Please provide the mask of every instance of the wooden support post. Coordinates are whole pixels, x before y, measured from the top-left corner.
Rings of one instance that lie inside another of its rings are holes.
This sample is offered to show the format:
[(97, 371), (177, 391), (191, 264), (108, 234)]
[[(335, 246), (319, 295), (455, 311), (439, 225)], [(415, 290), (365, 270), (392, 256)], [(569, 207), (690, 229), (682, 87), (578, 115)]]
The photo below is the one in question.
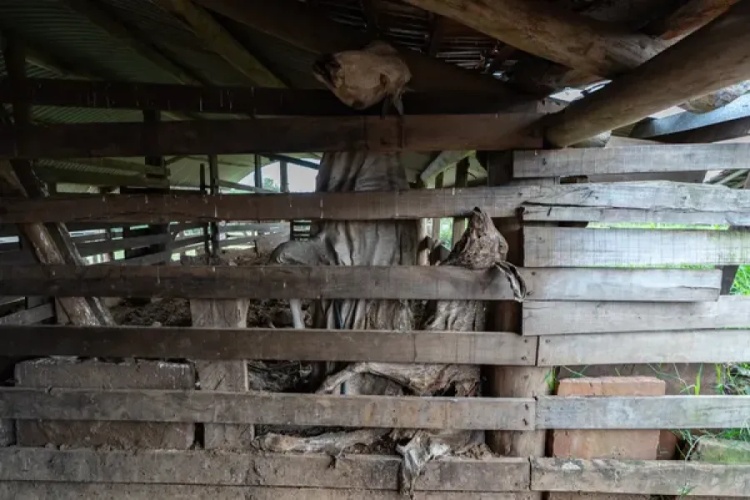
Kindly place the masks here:
[[(203, 223), (202, 226), (202, 231), (204, 239), (204, 252), (205, 256), (210, 257), (211, 251), (210, 227), (209, 223)], [(201, 194), (204, 195), (207, 193), (206, 174), (205, 164), (201, 163), (200, 166), (200, 170), (199, 189)]]
[[(487, 394), (491, 397), (536, 397), (550, 393), (547, 381), (549, 368), (500, 366), (487, 369), (488, 390)], [(545, 455), (546, 439), (545, 431), (496, 431), (487, 433), (487, 442), (493, 452), (506, 456), (529, 457), (541, 457)], [(507, 261), (521, 268), (524, 259), (523, 236), (523, 225), (518, 217), (495, 219), (495, 224), (508, 243), (509, 250)], [(494, 330), (521, 333), (522, 315), (522, 305), (516, 302), (498, 302), (490, 317), (490, 324)], [(493, 186), (509, 183), (512, 178), (512, 152), (502, 155), (492, 155), (500, 164), (488, 166), (488, 171), (494, 173), (491, 177)], [(535, 493), (528, 498), (542, 499), (542, 493)]]
[[(149, 189), (148, 191), (169, 193), (168, 176), (168, 169), (162, 156), (145, 156), (145, 165), (156, 167), (161, 171), (158, 174), (146, 173), (146, 178), (163, 181), (167, 180), (167, 188), (161, 188)], [(155, 125), (161, 122), (161, 111), (148, 109), (143, 111), (144, 123), (147, 129), (150, 126)], [(171, 245), (169, 241), (151, 246), (145, 251), (145, 254), (153, 254), (166, 252)], [(152, 225), (147, 234), (169, 234), (169, 224), (161, 224), (159, 225)], [(170, 256), (165, 258), (169, 262)]]
[(288, 163), (282, 159), (280, 162), (280, 181), (281, 185), (280, 187), (282, 193), (289, 193)]
[[(438, 243), (440, 240), (441, 223), (442, 219), (440, 218), (432, 218), (432, 238), (434, 242)], [(442, 189), (444, 175), (441, 171), (437, 176), (436, 175), (434, 189)]]
[[(216, 154), (211, 154), (208, 156), (209, 162), (209, 191), (211, 195), (217, 195), (219, 192), (219, 183), (218, 158)], [(214, 221), (210, 223), (211, 243), (211, 251), (210, 255), (214, 257), (218, 256), (220, 251), (220, 236), (218, 223)]]
[(261, 159), (260, 155), (256, 154), (254, 156), (254, 184), (256, 188), (263, 188), (263, 179), (262, 174)]
[[(64, 224), (43, 224), (34, 222), (18, 225), (19, 231), (32, 245), (36, 257), (42, 264), (69, 264), (84, 265), (84, 261), (75, 247)], [(48, 197), (48, 191), (35, 172), (32, 163), (28, 161), (13, 160), (8, 163), (0, 163), (0, 187), (23, 197), (36, 198)], [(114, 325), (114, 320), (108, 310), (98, 298), (72, 298), (60, 298), (60, 304), (71, 321), (77, 325)], [(7, 72), (14, 96), (24, 96), (27, 89), (25, 45), (21, 40), (15, 37), (5, 37), (3, 41), (3, 53)], [(25, 99), (19, 97), (13, 99), (13, 120), (19, 143), (26, 143), (28, 129), (32, 126), (30, 103)], [(2, 114), (0, 121), (6, 125), (11, 122), (4, 109), (0, 108)]]
[[(454, 187), (459, 188), (467, 187), (468, 177), (469, 161), (467, 157), (459, 161), (456, 167), (456, 173)], [(462, 217), (460, 218), (454, 218), (453, 222), (452, 241), (453, 247), (460, 240), (466, 228), (466, 219)]]
[[(739, 266), (734, 265), (732, 266), (724, 266), (722, 269), (722, 277), (720, 295), (729, 295), (736, 277)], [(736, 230), (745, 231), (750, 230), (750, 228), (743, 226), (730, 226), (728, 230)], [(748, 176), (743, 184), (742, 189), (750, 189), (750, 174)]]
[[(228, 328), (246, 328), (249, 301), (244, 299), (204, 300), (191, 298), (190, 305), (193, 327)], [(199, 361), (195, 363), (201, 390), (241, 392), (249, 390), (247, 364), (244, 360), (234, 361)], [(248, 449), (254, 438), (254, 425), (246, 425), (204, 424), (204, 449)]]

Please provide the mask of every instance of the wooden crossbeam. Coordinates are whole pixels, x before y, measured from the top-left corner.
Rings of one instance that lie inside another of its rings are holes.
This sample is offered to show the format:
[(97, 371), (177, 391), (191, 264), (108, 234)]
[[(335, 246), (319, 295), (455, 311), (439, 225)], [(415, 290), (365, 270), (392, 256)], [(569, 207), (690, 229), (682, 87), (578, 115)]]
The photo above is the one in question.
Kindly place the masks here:
[[(265, 487), (295, 487), (296, 498), (332, 498), (338, 500), (346, 497), (332, 496), (337, 491), (350, 492), (357, 489), (356, 498), (391, 500), (391, 497), (361, 497), (361, 490), (374, 490), (383, 495), (389, 490), (398, 494), (401, 457), (350, 454), (339, 458), (341, 467), (331, 467), (331, 457), (323, 454), (263, 454), (240, 452), (157, 450), (139, 450), (137, 454), (127, 450), (104, 451), (88, 449), (60, 450), (9, 447), (0, 449), (0, 461), (4, 464), (2, 480), (58, 482), (90, 483), (143, 484), (192, 485), (188, 497), (193, 496), (199, 485), (249, 486), (261, 483)], [(461, 491), (471, 491), (471, 498), (476, 499), (477, 492), (504, 492), (527, 488), (530, 481), (529, 459), (498, 457), (483, 459), (445, 457), (428, 463), (416, 483), (417, 497), (424, 491), (448, 491), (451, 496)], [(335, 488), (325, 497), (309, 497), (315, 488)], [(281, 498), (276, 496), (258, 498)]]
[[(494, 271), (473, 271), (451, 266), (396, 266), (392, 267), (328, 266), (298, 266), (196, 267), (180, 266), (129, 268), (107, 265), (83, 267), (64, 266), (44, 267), (28, 266), (0, 266), (0, 295), (41, 295), (94, 294), (122, 296), (212, 298), (283, 299), (303, 298), (342, 299), (416, 299), (511, 300), (513, 296), (505, 277)], [(525, 268), (519, 270), (526, 284), (529, 298), (538, 301), (572, 300), (585, 301), (609, 300), (614, 302), (644, 300), (681, 302), (716, 301), (721, 285), (721, 270), (583, 269), (541, 269)]]
[(536, 183), (488, 188), (417, 190), (394, 192), (312, 193), (216, 196), (175, 193), (167, 195), (61, 195), (43, 200), (29, 200), (16, 197), (0, 197), (0, 223), (67, 222), (78, 223), (100, 221), (98, 225), (86, 224), (73, 227), (97, 228), (116, 223), (149, 223), (260, 220), (272, 221), (301, 219), (338, 220), (370, 220), (462, 217), (470, 214), (474, 207), (479, 207), (492, 217), (513, 217), (519, 210), (555, 213), (556, 209), (579, 210), (588, 215), (596, 211), (619, 210), (635, 220), (669, 222), (671, 216), (683, 223), (685, 214), (700, 219), (700, 223), (750, 225), (750, 191), (736, 190), (721, 186), (656, 182), (621, 182), (615, 183), (573, 184), (541, 186)]
[[(702, 329), (740, 328), (750, 329), (750, 313), (748, 309), (750, 301), (746, 296), (721, 296), (718, 301), (689, 303), (621, 302), (536, 302), (524, 304), (523, 314), (524, 334), (531, 335), (585, 334), (592, 333), (681, 330)], [(564, 317), (566, 321), (560, 322), (559, 317)]]
[(656, 36), (664, 40), (670, 40), (680, 38), (688, 35), (725, 12), (730, 7), (739, 1), (737, 0), (690, 0), (664, 18), (656, 20), (645, 27), (643, 32), (649, 35)]
[[(355, 110), (343, 104), (330, 91), (314, 89), (286, 89), (259, 87), (204, 87), (173, 84), (166, 84), (50, 79), (30, 79), (20, 95), (32, 105), (112, 109), (158, 109), (168, 111), (218, 113), (234, 114), (241, 113), (261, 117), (284, 116), (343, 116), (363, 114), (380, 115), (381, 111), (377, 106), (364, 111)], [(406, 93), (403, 98), (405, 114), (478, 114), (499, 112), (511, 109), (519, 104), (500, 98), (492, 91), (432, 90)], [(10, 84), (6, 81), (0, 81), (0, 102), (12, 102)], [(544, 106), (539, 102), (538, 107), (541, 112)]]
[(750, 144), (731, 144), (654, 145), (634, 146), (615, 148), (573, 148), (561, 150), (548, 150), (518, 151), (514, 152), (513, 173), (517, 178), (540, 177), (558, 177), (584, 175), (598, 175), (649, 172), (673, 172), (697, 170), (718, 170), (747, 168), (750, 155)]
[(159, 390), (115, 390), (2, 388), (0, 392), (0, 418), (25, 419), (132, 421), (159, 422), (192, 422), (232, 424), (250, 424), (364, 427), (368, 428), (447, 429), (477, 430), (492, 429), (525, 430), (534, 428), (534, 399), (447, 398), (439, 397), (422, 398), (409, 396), (315, 395), (305, 394)]
[(181, 155), (202, 154), (210, 150), (220, 154), (262, 153), (266, 151), (308, 152), (358, 150), (381, 151), (430, 151), (448, 149), (507, 149), (540, 147), (541, 142), (529, 126), (540, 117), (535, 113), (504, 113), (491, 115), (451, 115), (392, 117), (385, 118), (365, 116), (335, 117), (311, 117), (241, 120), (161, 122), (157, 124), (127, 123), (100, 123), (30, 126), (22, 142), (11, 127), (0, 127), (0, 159), (20, 158), (24, 159), (86, 157)]
[[(738, 83), (750, 79), (750, 61), (747, 50), (750, 45), (750, 30), (744, 29), (750, 22), (750, 4), (742, 2), (735, 5), (725, 14), (668, 49), (654, 57), (626, 75), (618, 78), (603, 89), (573, 103), (563, 111), (552, 116), (547, 125), (545, 137), (553, 145), (562, 147), (571, 145), (604, 132), (633, 123), (654, 113)], [(686, 59), (693, 61), (690, 65), (683, 64)]]
[(48, 326), (7, 326), (0, 329), (0, 346), (6, 356), (40, 356), (53, 355), (95, 357), (111, 357), (178, 358), (209, 360), (236, 360), (247, 359), (260, 360), (357, 361), (403, 363), (443, 363), (517, 365), (534, 365), (536, 352), (536, 339), (524, 338), (514, 333), (488, 332), (384, 331), (362, 330), (233, 329), (146, 327), (83, 328)]

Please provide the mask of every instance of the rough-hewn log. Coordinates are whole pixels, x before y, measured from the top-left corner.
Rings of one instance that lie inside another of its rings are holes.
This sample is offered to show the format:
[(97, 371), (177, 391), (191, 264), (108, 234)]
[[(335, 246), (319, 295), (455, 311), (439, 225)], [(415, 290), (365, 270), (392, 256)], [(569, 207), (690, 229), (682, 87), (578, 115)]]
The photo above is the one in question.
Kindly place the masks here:
[[(273, 37), (279, 38), (301, 49), (318, 54), (334, 52), (350, 49), (360, 49), (370, 41), (369, 35), (334, 22), (308, 5), (291, 0), (277, 0), (273, 2), (262, 0), (199, 0), (196, 2), (207, 8)], [(469, 72), (412, 50), (403, 50), (401, 53), (412, 74), (411, 86), (418, 90), (443, 90), (492, 91), (505, 96), (511, 101), (519, 97), (491, 77)]]
[(644, 28), (643, 32), (649, 35), (656, 36), (663, 40), (679, 39), (690, 34), (722, 14), (739, 0), (690, 0), (667, 16), (651, 23)]
[[(47, 79), (30, 79), (21, 96), (33, 105), (114, 109), (135, 109), (150, 108), (166, 111), (220, 113), (231, 114), (242, 113), (259, 117), (290, 116), (379, 115), (381, 111), (378, 107), (366, 110), (355, 110), (343, 104), (330, 91), (314, 89), (285, 89), (258, 87), (203, 87), (173, 84), (134, 83), (126, 82)], [(433, 90), (409, 92), (403, 96), (404, 110), (407, 115), (418, 114), (478, 114), (499, 112), (513, 107), (519, 104), (498, 97), (497, 93), (490, 91)], [(0, 84), (0, 101), (11, 102), (10, 84), (3, 80)], [(536, 109), (534, 105), (526, 104), (527, 109)], [(540, 110), (544, 107), (538, 103)]]
[(450, 149), (535, 148), (541, 143), (529, 126), (540, 117), (535, 113), (507, 113), (490, 115), (455, 115), (388, 117), (353, 116), (349, 117), (312, 117), (242, 120), (163, 122), (149, 126), (139, 123), (101, 123), (34, 126), (28, 128), (25, 139), (20, 141), (12, 127), (0, 127), (0, 159), (17, 158), (29, 159), (48, 158), (179, 155), (204, 154), (207, 150), (220, 154), (243, 154), (277, 150), (293, 152), (346, 151), (352, 150), (387, 151), (430, 151)]
[(237, 70), (248, 78), (252, 83), (266, 87), (285, 87), (286, 85), (270, 70), (243, 46), (220, 24), (215, 20), (211, 14), (189, 0), (158, 0), (160, 5), (182, 19), (199, 38)]
[(520, 49), (538, 56), (594, 75), (609, 76), (625, 72), (641, 64), (655, 55), (664, 48), (663, 44), (645, 35), (628, 33), (609, 24), (581, 16), (562, 7), (539, 1), (511, 0), (495, 0), (490, 2), (485, 0), (406, 0), (406, 2), (462, 23)]
[[(310, 329), (306, 330), (268, 328), (264, 329), (231, 328), (111, 327), (4, 326), (0, 331), (0, 352), (7, 356), (52, 356), (177, 358), (223, 361), (247, 359), (263, 360), (340, 361), (344, 362), (441, 363), (503, 365), (534, 365), (536, 352), (536, 339), (503, 332), (468, 332), (341, 330)], [(2, 321), (3, 325), (27, 324)]]
[[(750, 58), (747, 51), (750, 46), (750, 31), (745, 28), (750, 20), (750, 4), (739, 3), (718, 19), (658, 55), (631, 72), (617, 79), (603, 89), (572, 104), (563, 111), (551, 117), (547, 125), (545, 136), (548, 141), (557, 146), (568, 146), (593, 136), (637, 121), (653, 113), (734, 84), (750, 79)], [(689, 66), (683, 63), (688, 59), (693, 62)]]

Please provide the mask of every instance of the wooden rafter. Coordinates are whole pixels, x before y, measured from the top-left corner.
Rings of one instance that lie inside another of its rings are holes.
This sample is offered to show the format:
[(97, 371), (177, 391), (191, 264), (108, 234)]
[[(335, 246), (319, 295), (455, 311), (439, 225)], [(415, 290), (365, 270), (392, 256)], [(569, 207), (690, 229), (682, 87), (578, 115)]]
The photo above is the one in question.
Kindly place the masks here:
[[(206, 87), (166, 84), (48, 79), (30, 79), (24, 91), (24, 97), (32, 105), (112, 109), (140, 109), (145, 107), (176, 112), (244, 113), (258, 117), (273, 116), (322, 116), (370, 114), (381, 114), (378, 107), (359, 112), (341, 103), (333, 94), (326, 90), (275, 89), (260, 87)], [(404, 95), (405, 109), (409, 115), (430, 114), (478, 114), (504, 111), (509, 108), (509, 103), (493, 92), (432, 91), (428, 92), (410, 92)], [(0, 80), (0, 102), (11, 102), (10, 84)], [(520, 102), (521, 107), (528, 106)]]
[(203, 8), (194, 4), (191, 0), (158, 0), (158, 4), (181, 19), (204, 43), (246, 77), (255, 85), (280, 88), (286, 87), (283, 81), (258, 59), (226, 30), (210, 13)]
[[(316, 54), (320, 54), (350, 49), (360, 49), (372, 39), (367, 34), (344, 26), (329, 19), (310, 6), (293, 0), (277, 0), (270, 2), (263, 0), (195, 0), (205, 7), (269, 35), (281, 39), (299, 48)], [(519, 101), (519, 95), (506, 87), (495, 79), (466, 71), (411, 50), (404, 50), (401, 54), (411, 70), (413, 77), (410, 85), (417, 90), (463, 90), (496, 92), (512, 101)]]
[[(573, 103), (562, 112), (552, 116), (547, 124), (546, 139), (555, 146), (567, 146), (602, 133), (637, 121), (659, 111), (734, 84), (750, 79), (750, 32), (747, 28), (750, 23), (750, 3), (738, 3), (719, 18), (655, 57), (628, 74), (617, 79), (603, 89)], [(684, 63), (690, 59), (690, 66)]]
[(206, 79), (189, 71), (157, 50), (153, 45), (136, 34), (133, 29), (125, 25), (115, 16), (103, 8), (100, 3), (95, 3), (90, 0), (64, 0), (67, 5), (109, 34), (119, 39), (145, 58), (169, 74), (179, 83), (196, 84), (200, 83), (210, 84)]
[(703, 26), (728, 10), (733, 5), (740, 0), (691, 0), (664, 18), (656, 20), (648, 25), (643, 31), (647, 34), (658, 37), (664, 40), (672, 40), (681, 38), (688, 35)]

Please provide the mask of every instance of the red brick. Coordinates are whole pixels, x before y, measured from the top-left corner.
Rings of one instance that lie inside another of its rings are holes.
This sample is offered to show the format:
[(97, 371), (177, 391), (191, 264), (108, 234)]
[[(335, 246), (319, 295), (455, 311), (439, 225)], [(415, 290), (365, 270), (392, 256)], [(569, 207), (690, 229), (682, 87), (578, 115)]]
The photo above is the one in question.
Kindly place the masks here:
[[(602, 458), (656, 460), (660, 439), (660, 430), (554, 430), (553, 435), (553, 457), (592, 459)], [(557, 396), (663, 396), (667, 388), (665, 382), (651, 377), (602, 377), (600, 378), (587, 378), (567, 379), (560, 381)], [(550, 493), (549, 500), (609, 500), (615, 498), (611, 495), (568, 493)], [(648, 499), (649, 495), (616, 495), (617, 500), (633, 500)]]

